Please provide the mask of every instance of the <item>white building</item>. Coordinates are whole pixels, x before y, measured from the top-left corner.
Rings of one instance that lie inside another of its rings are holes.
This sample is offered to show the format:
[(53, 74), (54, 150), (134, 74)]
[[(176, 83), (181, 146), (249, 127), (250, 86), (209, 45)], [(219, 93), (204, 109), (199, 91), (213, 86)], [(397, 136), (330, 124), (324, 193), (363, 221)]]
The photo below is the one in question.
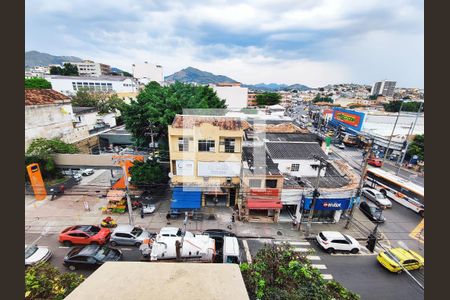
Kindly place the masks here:
[(148, 62), (143, 62), (145, 63), (135, 64), (132, 65), (133, 69), (133, 77), (137, 79), (140, 83), (145, 84), (146, 84), (152, 81), (156, 81), (156, 82), (160, 83), (164, 82), (163, 67), (160, 65), (149, 64)]
[[(290, 142), (282, 141), (280, 142), (266, 142), (266, 147), (268, 152), (274, 163), (278, 165), (279, 171), (283, 174), (299, 177), (316, 177), (319, 171), (313, 166), (318, 166), (319, 162), (313, 159), (313, 154), (318, 155), (327, 160), (327, 156), (323, 151), (317, 142)], [(320, 176), (324, 176), (326, 172), (326, 168), (322, 168)]]
[(85, 60), (81, 62), (68, 62), (71, 64), (76, 66), (78, 70), (79, 76), (92, 77), (98, 77), (104, 75), (109, 75), (111, 72), (111, 67), (108, 65), (100, 63), (97, 63), (89, 60)]
[(137, 85), (131, 77), (113, 76), (88, 77), (72, 76), (50, 75), (45, 77), (52, 85), (52, 89), (57, 91), (65, 95), (74, 95), (79, 89), (86, 89), (92, 91), (99, 91), (115, 93), (133, 92), (137, 91)]
[(248, 93), (248, 88), (242, 88), (240, 83), (219, 83), (215, 84), (210, 85), (216, 93), (219, 98), (225, 100), (226, 104), (229, 108), (243, 108), (247, 107)]

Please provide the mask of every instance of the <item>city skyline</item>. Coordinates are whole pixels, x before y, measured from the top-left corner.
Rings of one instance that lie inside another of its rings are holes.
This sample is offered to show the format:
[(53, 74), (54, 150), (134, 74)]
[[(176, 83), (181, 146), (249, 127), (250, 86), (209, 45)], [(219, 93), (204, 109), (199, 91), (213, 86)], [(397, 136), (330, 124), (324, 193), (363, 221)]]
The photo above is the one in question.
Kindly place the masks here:
[(396, 80), (399, 87), (411, 87), (424, 88), (424, 62), (423, 1), (404, 1), (382, 3), (375, 1), (359, 1), (348, 6), (344, 1), (280, 1), (273, 3), (266, 1), (240, 1), (237, 5), (229, 1), (210, 1), (198, 3), (144, 1), (137, 3), (126, 1), (111, 3), (103, 0), (96, 4), (97, 9), (88, 9), (91, 3), (86, 1), (59, 2), (55, 1), (26, 1), (26, 51), (35, 50), (56, 55), (70, 55), (109, 64), (130, 72), (132, 64), (146, 61), (162, 65), (166, 76), (190, 66), (216, 74), (224, 75), (248, 84), (276, 82), (290, 84), (299, 83), (314, 87), (335, 83), (350, 82), (368, 84), (385, 79)]

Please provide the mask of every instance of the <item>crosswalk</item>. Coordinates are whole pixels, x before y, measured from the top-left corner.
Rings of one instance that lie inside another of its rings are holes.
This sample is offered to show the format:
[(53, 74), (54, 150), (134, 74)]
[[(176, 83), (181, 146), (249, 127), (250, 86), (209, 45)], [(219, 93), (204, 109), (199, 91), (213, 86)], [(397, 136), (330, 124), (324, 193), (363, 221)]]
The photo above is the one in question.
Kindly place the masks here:
[[(293, 247), (293, 251), (298, 252), (309, 252), (313, 254), (314, 250), (309, 241), (286, 241), (276, 240), (272, 242), (277, 245), (282, 245), (280, 244), (286, 243)], [(323, 279), (328, 280), (332, 280), (333, 278), (332, 274), (330, 274), (326, 273), (327, 267), (325, 264), (321, 264), (321, 257), (317, 255), (310, 254), (305, 257), (311, 261), (311, 265), (321, 271)]]

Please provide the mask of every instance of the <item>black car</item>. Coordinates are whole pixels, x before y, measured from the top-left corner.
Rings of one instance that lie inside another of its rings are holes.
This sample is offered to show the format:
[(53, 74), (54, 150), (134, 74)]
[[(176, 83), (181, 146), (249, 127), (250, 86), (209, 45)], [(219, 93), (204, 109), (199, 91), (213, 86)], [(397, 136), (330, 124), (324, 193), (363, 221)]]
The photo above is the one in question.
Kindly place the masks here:
[(97, 268), (105, 262), (110, 261), (119, 261), (122, 257), (122, 252), (117, 249), (111, 248), (105, 245), (89, 245), (81, 247), (73, 247), (65, 257), (63, 263), (69, 270), (73, 271), (79, 268)]
[(359, 207), (362, 212), (371, 220), (376, 223), (382, 223), (386, 220), (384, 216), (382, 216), (382, 209), (375, 205), (370, 204), (366, 202), (361, 202)]

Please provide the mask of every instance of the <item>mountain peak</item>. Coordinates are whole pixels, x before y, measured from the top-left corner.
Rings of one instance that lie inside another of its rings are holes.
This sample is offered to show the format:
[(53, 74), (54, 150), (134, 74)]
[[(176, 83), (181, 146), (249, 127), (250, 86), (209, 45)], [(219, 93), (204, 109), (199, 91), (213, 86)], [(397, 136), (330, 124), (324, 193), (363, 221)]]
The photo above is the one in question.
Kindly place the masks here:
[(77, 57), (71, 56), (56, 56), (46, 53), (41, 52), (34, 50), (30, 51), (26, 51), (25, 54), (25, 67), (44, 66), (46, 66), (50, 64), (61, 64), (64, 62), (81, 62), (82, 60), (83, 59)]
[(165, 79), (167, 81), (177, 81), (190, 83), (191, 82), (200, 83), (198, 84), (220, 83), (226, 82), (233, 83), (238, 82), (226, 76), (222, 75), (216, 75), (212, 73), (200, 70), (196, 68), (190, 66), (183, 69), (169, 76), (166, 76)]

